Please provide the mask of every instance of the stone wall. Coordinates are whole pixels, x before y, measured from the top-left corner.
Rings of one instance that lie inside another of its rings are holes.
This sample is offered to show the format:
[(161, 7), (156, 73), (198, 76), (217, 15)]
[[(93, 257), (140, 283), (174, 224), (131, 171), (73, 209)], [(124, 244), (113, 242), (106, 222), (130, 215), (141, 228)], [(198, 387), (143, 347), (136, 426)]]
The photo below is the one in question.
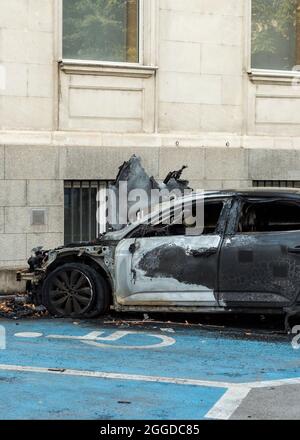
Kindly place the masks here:
[[(300, 180), (299, 166), (300, 144), (300, 90), (292, 85), (292, 75), (273, 72), (268, 74), (252, 71), (250, 63), (250, 33), (251, 17), (250, 0), (144, 0), (142, 38), (143, 53), (140, 65), (121, 65), (105, 63), (83, 63), (61, 60), (61, 0), (9, 0), (1, 4), (0, 25), (0, 268), (9, 269), (24, 266), (31, 248), (39, 244), (50, 248), (63, 242), (63, 193), (64, 179), (113, 179), (121, 163), (134, 153), (142, 156), (145, 167), (157, 178), (163, 178), (169, 170), (188, 164), (187, 176), (195, 188), (213, 189), (252, 186), (252, 180)], [(45, 208), (47, 223), (43, 226), (32, 226), (31, 217), (33, 208)]]

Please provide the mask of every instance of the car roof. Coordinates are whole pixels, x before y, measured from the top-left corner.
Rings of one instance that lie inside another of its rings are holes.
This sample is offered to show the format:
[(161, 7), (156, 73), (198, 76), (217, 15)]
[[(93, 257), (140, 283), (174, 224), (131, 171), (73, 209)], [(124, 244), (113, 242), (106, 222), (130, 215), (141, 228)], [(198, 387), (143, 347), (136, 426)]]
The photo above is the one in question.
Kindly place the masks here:
[[(216, 198), (224, 199), (236, 196), (239, 196), (252, 198), (259, 197), (281, 198), (294, 199), (300, 197), (300, 189), (290, 188), (251, 188), (240, 190), (232, 189), (234, 190), (218, 190), (198, 192), (193, 192), (188, 195), (182, 197), (176, 200), (181, 204), (183, 199), (191, 200), (207, 198), (218, 199)], [(145, 218), (130, 224), (129, 224), (123, 229), (106, 234), (106, 239), (108, 238), (114, 240), (120, 240), (126, 236), (129, 232), (139, 225), (143, 223), (153, 215), (157, 215), (165, 207), (167, 208), (169, 202), (160, 203), (160, 209), (156, 210), (155, 209), (150, 212), (145, 214)]]
[[(197, 199), (201, 200), (206, 199), (224, 199), (231, 198), (235, 196), (239, 196), (247, 198), (266, 198), (275, 199), (279, 198), (294, 199), (300, 197), (300, 189), (292, 188), (269, 188), (264, 187), (260, 188), (251, 188), (240, 190), (211, 190), (213, 191), (206, 190), (202, 192), (195, 191), (178, 198), (177, 201), (180, 207), (182, 202), (192, 202)], [(164, 208), (168, 209), (170, 205), (170, 201), (166, 200), (165, 202), (161, 203), (149, 212), (145, 214), (150, 216), (157, 213), (161, 212)]]
[(248, 188), (240, 190), (233, 189), (231, 190), (204, 191), (204, 196), (209, 198), (218, 197), (231, 197), (239, 195), (245, 197), (263, 197), (278, 198), (276, 197), (285, 198), (289, 198), (300, 197), (300, 188), (289, 188), (260, 187), (256, 188)]

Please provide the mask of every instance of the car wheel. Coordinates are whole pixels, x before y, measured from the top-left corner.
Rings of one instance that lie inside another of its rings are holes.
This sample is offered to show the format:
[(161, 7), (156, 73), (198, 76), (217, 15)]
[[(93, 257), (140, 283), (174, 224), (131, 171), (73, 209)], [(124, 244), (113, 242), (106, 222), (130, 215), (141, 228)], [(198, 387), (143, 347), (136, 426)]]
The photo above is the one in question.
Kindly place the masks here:
[(44, 305), (52, 315), (59, 317), (68, 317), (85, 318), (94, 317), (106, 312), (109, 302), (109, 298), (108, 289), (102, 276), (91, 267), (80, 263), (67, 263), (57, 268), (48, 275), (44, 282), (42, 290), (42, 296)]
[(110, 304), (110, 296), (111, 298), (109, 286), (106, 280), (99, 273), (95, 271), (95, 277), (97, 278), (97, 282), (100, 284), (100, 288), (103, 293), (102, 295), (96, 295), (95, 301), (91, 309), (85, 313), (85, 318), (94, 318), (98, 316), (103, 314), (108, 311)]

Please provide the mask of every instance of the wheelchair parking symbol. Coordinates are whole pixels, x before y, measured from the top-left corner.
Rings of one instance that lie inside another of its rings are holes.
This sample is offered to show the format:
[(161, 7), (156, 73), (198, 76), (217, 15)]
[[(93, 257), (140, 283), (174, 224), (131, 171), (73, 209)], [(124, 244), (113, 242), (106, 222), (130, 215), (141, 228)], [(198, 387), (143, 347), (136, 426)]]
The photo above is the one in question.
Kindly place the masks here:
[[(130, 349), (156, 349), (173, 345), (177, 342), (174, 338), (169, 336), (142, 332), (130, 331), (115, 331), (108, 336), (101, 336), (105, 333), (101, 331), (94, 331), (82, 336), (56, 335), (43, 335), (43, 333), (33, 333), (29, 332), (23, 333), (16, 333), (14, 337), (21, 338), (28, 338), (28, 339), (45, 337), (46, 339), (67, 340), (73, 340), (92, 346), (99, 348), (107, 348)], [(136, 337), (141, 337), (141, 341), (146, 338), (156, 339), (156, 343), (148, 344), (131, 345), (123, 343), (123, 344), (114, 343), (133, 335)]]

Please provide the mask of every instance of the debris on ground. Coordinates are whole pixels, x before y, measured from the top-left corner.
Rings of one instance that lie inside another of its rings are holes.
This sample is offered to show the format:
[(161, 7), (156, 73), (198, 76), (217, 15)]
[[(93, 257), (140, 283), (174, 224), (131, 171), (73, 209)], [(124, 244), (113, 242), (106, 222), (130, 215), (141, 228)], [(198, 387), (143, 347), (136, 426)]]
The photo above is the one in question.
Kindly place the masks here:
[(208, 316), (203, 314), (190, 314), (187, 319), (186, 314), (174, 314), (171, 321), (166, 315), (154, 313), (150, 315), (146, 314), (120, 314), (112, 312), (111, 314), (106, 316), (102, 322), (105, 325), (112, 325), (116, 327), (122, 328), (143, 327), (150, 325), (152, 329), (158, 329), (161, 331), (171, 333), (176, 332), (181, 328), (198, 328), (209, 331), (218, 332), (221, 337), (224, 333), (239, 338), (257, 339), (258, 337), (264, 340), (272, 336), (280, 337), (287, 334), (283, 331), (282, 322), (282, 317), (273, 316), (269, 316), (262, 320), (260, 316), (251, 314), (252, 315), (212, 315)]
[(20, 296), (15, 296), (9, 299), (6, 299), (0, 302), (0, 317), (8, 319), (17, 319), (29, 317), (32, 318), (39, 318), (47, 316), (48, 312), (44, 306), (36, 306), (28, 301), (28, 297), (24, 295)]
[(164, 321), (157, 321), (153, 319), (150, 318), (148, 314), (143, 314), (143, 319), (131, 318), (128, 317), (124, 319), (122, 319), (118, 316), (114, 317), (115, 316), (107, 316), (104, 320), (104, 324), (111, 324), (122, 327), (126, 327), (140, 325), (158, 323), (164, 323)]
[[(200, 328), (204, 330), (218, 331), (221, 336), (224, 332), (232, 335), (236, 333), (243, 337), (250, 338), (255, 338), (259, 336), (267, 339), (271, 335), (285, 335), (287, 331), (283, 331), (282, 318), (274, 316), (266, 317), (263, 321), (259, 316), (253, 315), (210, 315), (209, 317), (204, 315), (189, 315), (187, 320), (186, 314), (174, 314), (170, 320), (168, 316), (161, 314), (119, 314), (113, 311), (109, 314), (99, 319), (99, 323), (106, 325), (111, 325), (125, 329), (136, 327), (141, 327), (150, 326), (154, 329), (159, 329), (164, 332), (172, 333), (180, 328)], [(30, 295), (10, 295), (8, 296), (0, 296), (0, 318), (17, 320), (29, 318), (34, 319), (41, 319), (49, 316), (45, 307), (41, 305), (37, 306), (31, 303)], [(75, 320), (73, 324), (79, 326), (82, 321)], [(93, 322), (97, 323), (97, 319)]]
[[(161, 319), (155, 319), (146, 314), (144, 314), (142, 319), (127, 317), (123, 319), (118, 315), (116, 317), (112, 316), (107, 316), (103, 323), (107, 325), (114, 325), (119, 327), (142, 326), (146, 324), (157, 325), (169, 325), (197, 327), (217, 329), (223, 329), (226, 327), (222, 326), (205, 324), (198, 322), (190, 323), (184, 319), (184, 321), (180, 320), (168, 321)], [(172, 328), (160, 328), (161, 331), (172, 333), (176, 331)]]
[(160, 328), (160, 331), (168, 333), (175, 333), (175, 330), (171, 328)]

